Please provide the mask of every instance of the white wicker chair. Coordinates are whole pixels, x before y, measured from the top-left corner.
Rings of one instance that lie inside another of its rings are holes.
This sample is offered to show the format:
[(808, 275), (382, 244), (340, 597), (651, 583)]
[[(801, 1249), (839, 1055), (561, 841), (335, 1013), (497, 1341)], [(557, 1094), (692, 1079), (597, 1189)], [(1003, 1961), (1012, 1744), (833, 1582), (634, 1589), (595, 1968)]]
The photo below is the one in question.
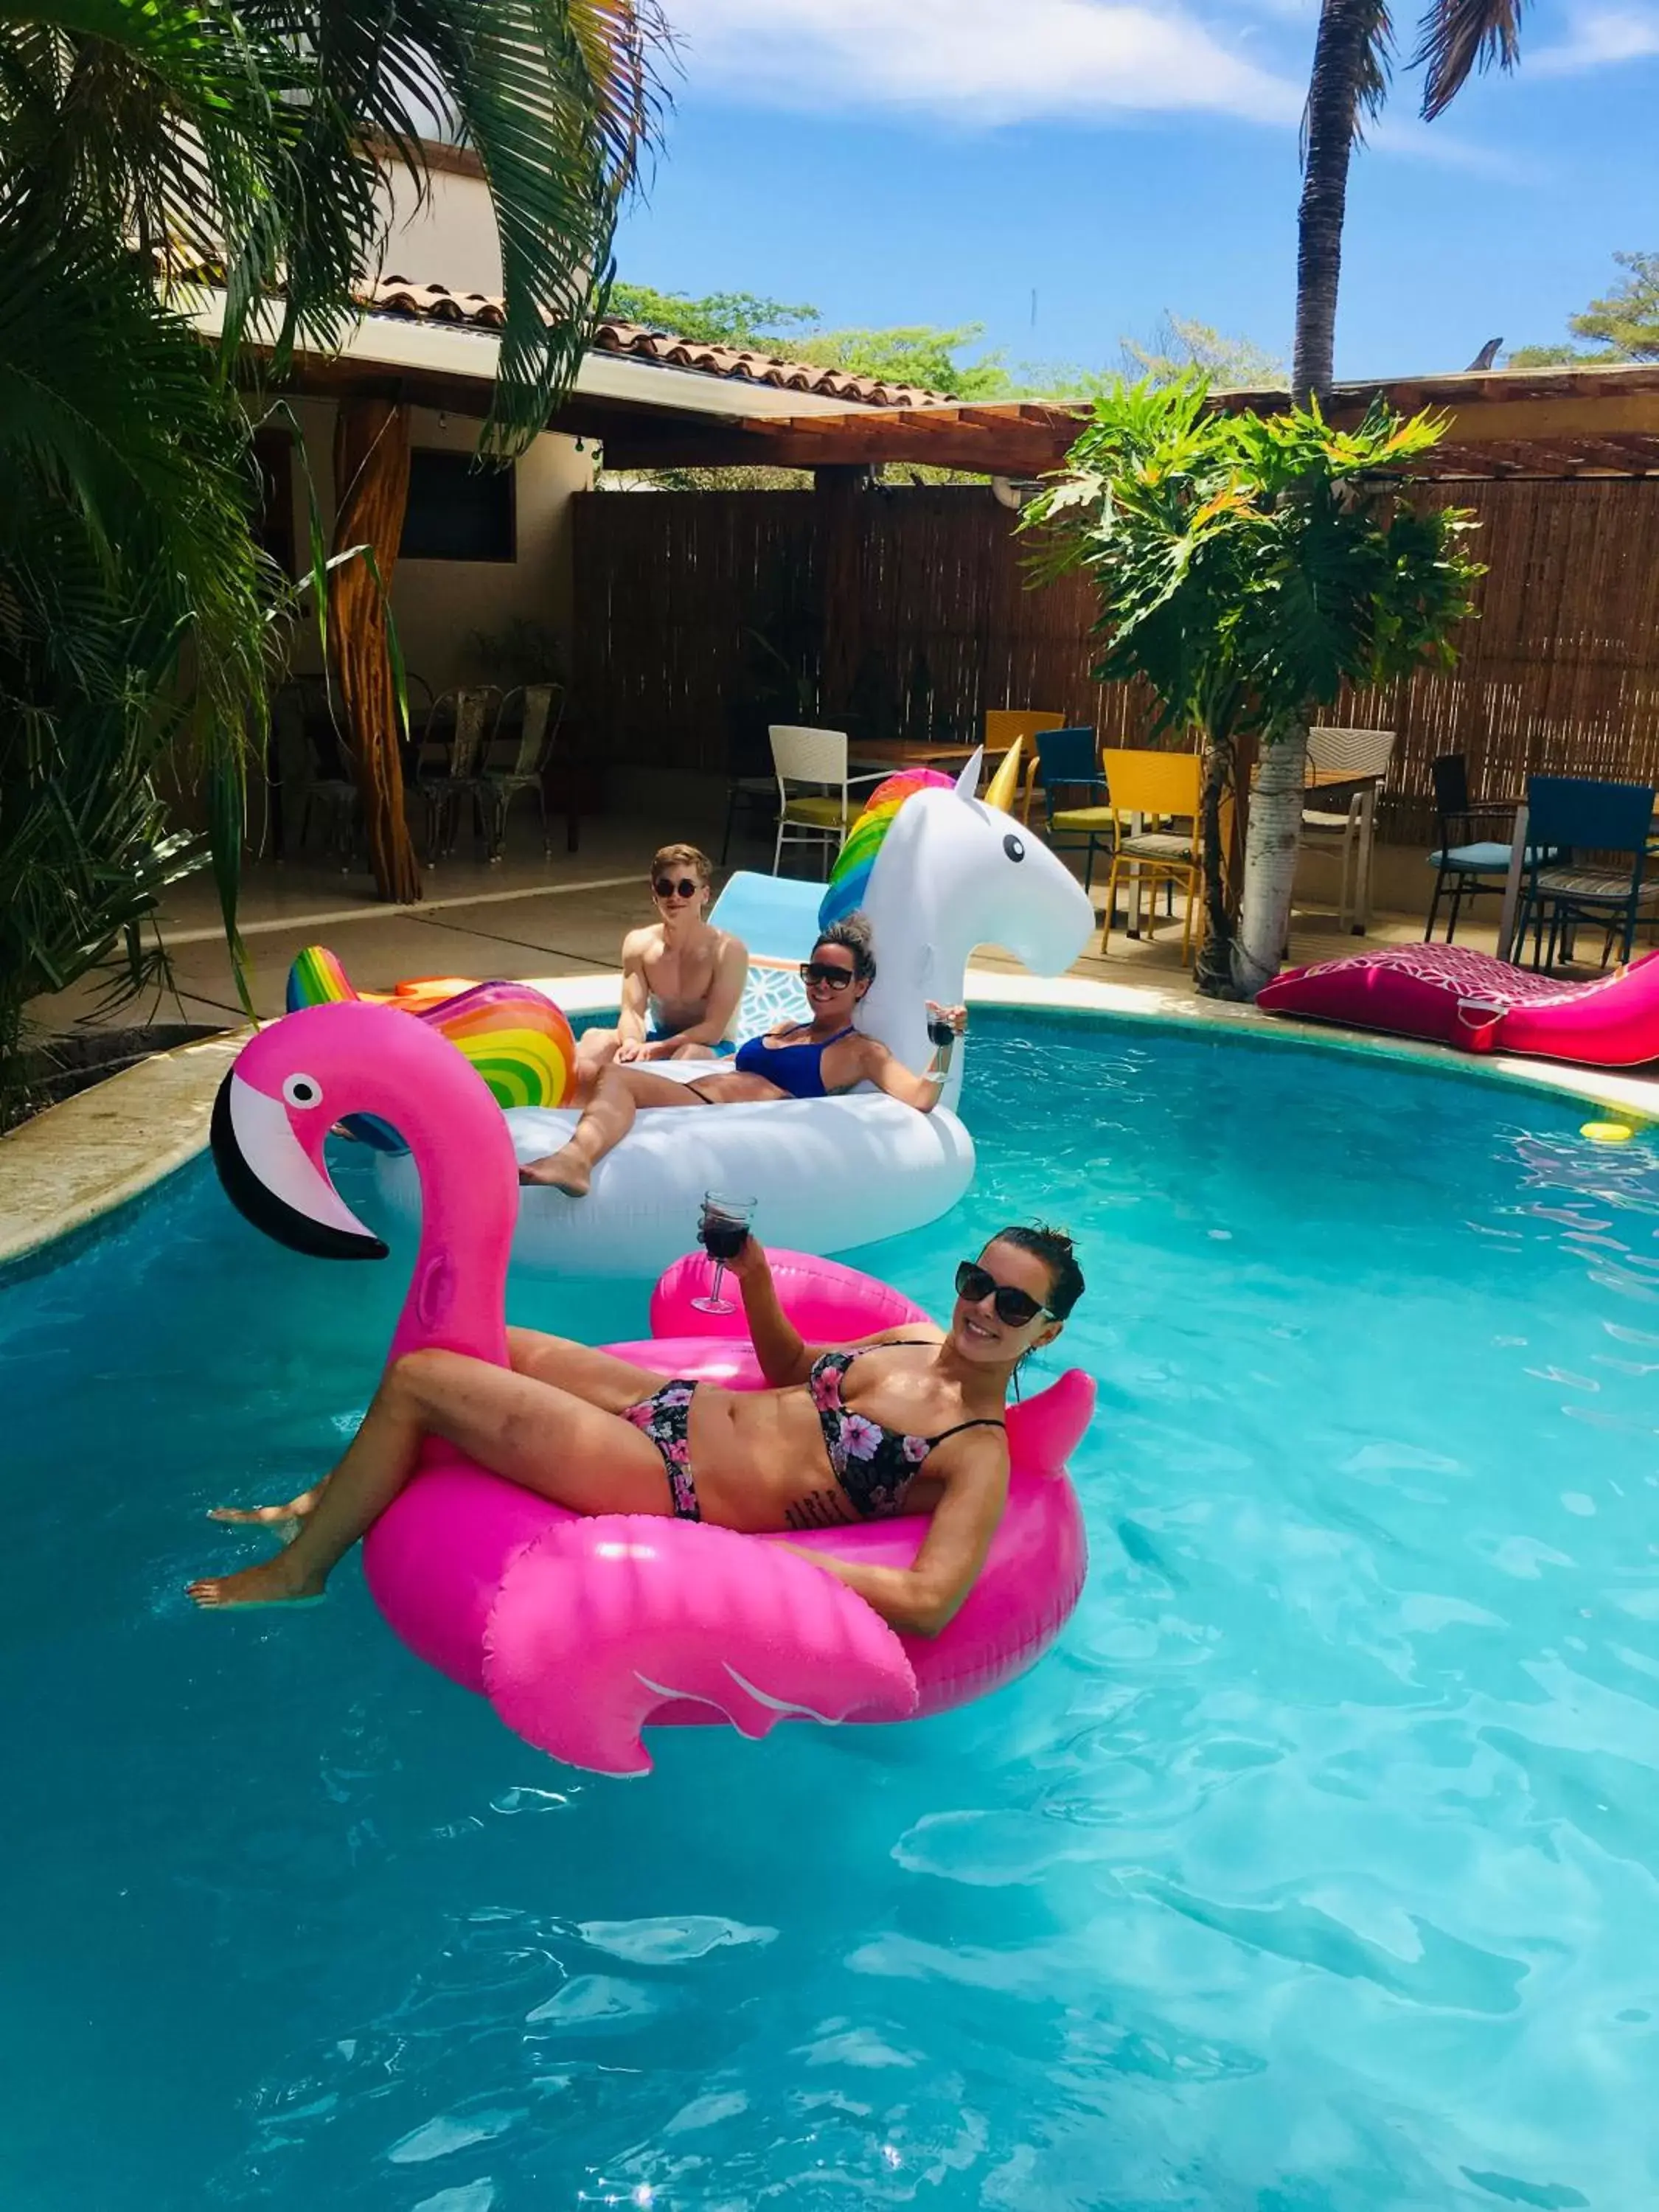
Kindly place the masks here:
[(779, 873), (784, 843), (814, 842), (822, 848), (826, 877), (859, 808), (849, 794), (859, 787), (883, 781), (887, 771), (849, 778), (848, 733), (794, 726), (769, 726), (769, 732), (778, 787), (780, 805), (773, 873)]
[(1304, 850), (1337, 857), (1339, 863), (1338, 927), (1362, 935), (1370, 924), (1372, 854), (1377, 796), (1398, 738), (1395, 730), (1315, 727), (1309, 730), (1308, 756), (1310, 767), (1327, 780), (1328, 799), (1316, 788), (1310, 792), (1302, 816)]

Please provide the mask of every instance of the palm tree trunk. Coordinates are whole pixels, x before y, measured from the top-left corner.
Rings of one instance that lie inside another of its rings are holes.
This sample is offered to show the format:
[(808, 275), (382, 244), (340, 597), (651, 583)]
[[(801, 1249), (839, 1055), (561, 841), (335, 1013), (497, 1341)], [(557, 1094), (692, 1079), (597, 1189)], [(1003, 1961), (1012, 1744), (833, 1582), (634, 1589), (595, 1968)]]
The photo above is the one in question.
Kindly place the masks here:
[(410, 471), (409, 410), (383, 399), (342, 400), (337, 417), (334, 461), (337, 507), (333, 552), (366, 546), (374, 554), (374, 564), (358, 557), (330, 572), (330, 642), (339, 672), (372, 871), (380, 896), (395, 902), (416, 902), (422, 896), (421, 872), (405, 818), (400, 743), (401, 720), (388, 647), (387, 595), (403, 528)]
[(1299, 843), (1307, 742), (1306, 721), (1299, 720), (1268, 732), (1263, 744), (1258, 778), (1249, 800), (1243, 899), (1233, 965), (1237, 994), (1252, 999), (1278, 972), (1288, 939), (1291, 896)]
[(1224, 726), (1203, 730), (1200, 815), (1205, 933), (1195, 964), (1195, 986), (1200, 995), (1223, 999), (1236, 997), (1233, 920), (1228, 897), (1222, 825), (1223, 807), (1234, 775), (1236, 749), (1232, 728)]
[(1334, 344), (1347, 181), (1363, 77), (1376, 23), (1376, 0), (1322, 0), (1304, 120), (1304, 179), (1298, 215), (1297, 282), (1291, 386), (1295, 402), (1327, 398), (1334, 377)]

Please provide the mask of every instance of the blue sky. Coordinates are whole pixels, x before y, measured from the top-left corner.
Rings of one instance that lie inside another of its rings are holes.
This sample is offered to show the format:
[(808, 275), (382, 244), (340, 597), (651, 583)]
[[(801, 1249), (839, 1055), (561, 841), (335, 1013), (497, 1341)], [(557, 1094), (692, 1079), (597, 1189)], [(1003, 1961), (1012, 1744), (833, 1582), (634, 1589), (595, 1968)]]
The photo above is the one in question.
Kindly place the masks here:
[[(1166, 307), (1287, 353), (1293, 302), (1297, 121), (1311, 50), (1316, 0), (1205, 0), (1191, 8), (1097, 0), (666, 0), (681, 45), (676, 106), (647, 198), (628, 214), (618, 246), (628, 279), (690, 293), (739, 289), (821, 307), (830, 324), (978, 323), (1011, 360), (1115, 364), (1120, 335), (1146, 336)], [(1526, 15), (1520, 71), (1476, 80), (1436, 125), (1417, 122), (1418, 77), (1399, 70), (1389, 115), (1352, 173), (1336, 360), (1340, 376), (1458, 370), (1492, 337), (1513, 345), (1565, 337), (1566, 315), (1615, 280), (1614, 249), (1659, 249), (1659, 0), (1541, 0)]]

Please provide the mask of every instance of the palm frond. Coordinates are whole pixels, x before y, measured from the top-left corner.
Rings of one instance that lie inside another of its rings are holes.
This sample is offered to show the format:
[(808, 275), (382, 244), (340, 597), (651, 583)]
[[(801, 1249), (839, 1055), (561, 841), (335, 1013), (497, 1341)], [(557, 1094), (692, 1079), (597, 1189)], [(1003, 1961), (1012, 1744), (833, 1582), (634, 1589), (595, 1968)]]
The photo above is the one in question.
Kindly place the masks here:
[(1434, 0), (1419, 26), (1419, 45), (1411, 64), (1425, 70), (1421, 112), (1425, 120), (1432, 120), (1443, 112), (1476, 69), (1486, 70), (1495, 64), (1506, 72), (1515, 67), (1520, 56), (1520, 28), (1526, 0)]
[(1305, 170), (1320, 125), (1337, 120), (1349, 143), (1364, 143), (1362, 117), (1376, 121), (1385, 106), (1391, 78), (1394, 47), (1393, 21), (1388, 0), (1323, 0), (1314, 64), (1300, 125), (1299, 158)]

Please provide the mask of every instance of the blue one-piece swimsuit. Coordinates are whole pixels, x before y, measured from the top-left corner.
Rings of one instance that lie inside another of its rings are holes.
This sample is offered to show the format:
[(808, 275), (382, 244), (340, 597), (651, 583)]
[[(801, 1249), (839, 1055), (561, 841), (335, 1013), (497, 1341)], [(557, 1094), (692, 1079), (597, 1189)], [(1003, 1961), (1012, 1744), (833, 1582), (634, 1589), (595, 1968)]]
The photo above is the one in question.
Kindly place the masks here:
[(759, 1075), (795, 1099), (818, 1098), (827, 1095), (822, 1071), (823, 1054), (832, 1046), (854, 1033), (850, 1024), (822, 1042), (805, 1041), (794, 1043), (772, 1044), (764, 1037), (750, 1038), (738, 1048), (734, 1065), (738, 1073)]

